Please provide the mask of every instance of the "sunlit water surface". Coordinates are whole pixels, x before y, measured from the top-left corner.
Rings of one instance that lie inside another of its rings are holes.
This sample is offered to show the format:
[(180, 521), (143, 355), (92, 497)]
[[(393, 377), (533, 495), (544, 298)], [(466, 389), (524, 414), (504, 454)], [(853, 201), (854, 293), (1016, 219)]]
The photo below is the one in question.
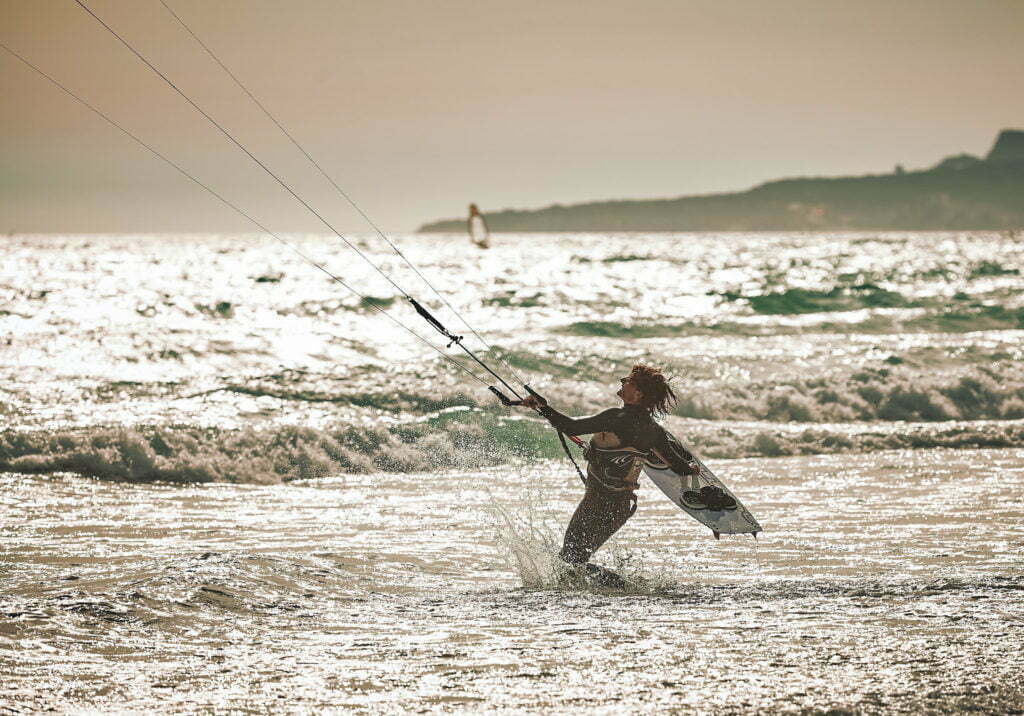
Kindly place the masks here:
[[(465, 237), (399, 237), (403, 249), (512, 364), (566, 410), (580, 413), (609, 405), (617, 376), (639, 358), (674, 371), (684, 401), (668, 422), (730, 484), (766, 529), (760, 537), (712, 536), (645, 484), (636, 516), (594, 559), (627, 577), (626, 591), (602, 589), (559, 567), (554, 555), (581, 488), (545, 427), (497, 407), (487, 390), (374, 312), (371, 303), (409, 322), (417, 318), (391, 287), (324, 237), (293, 237), (301, 247), (366, 291), (367, 301), (350, 296), (268, 240), (255, 237), (13, 237), (0, 257), (0, 640), (0, 711), (350, 711), (747, 712), (1024, 710), (1024, 560), (1024, 347), (1024, 242), (1001, 234), (954, 234), (497, 236), (491, 251), (471, 253)], [(367, 238), (366, 251), (457, 329), (459, 324), (399, 261)]]
[(519, 710), (696, 710), (722, 712), (843, 708), (882, 712), (977, 708), (993, 712), (1024, 707), (1022, 640), (1024, 636), (1024, 450), (915, 452), (724, 461), (717, 465), (769, 529), (759, 540), (725, 536), (719, 543), (646, 485), (638, 513), (597, 560), (620, 569), (631, 584), (624, 592), (601, 589), (550, 571), (551, 549), (580, 492), (563, 464), (463, 473), (357, 476), (272, 487), (124, 485), (68, 476), (3, 478), (4, 593), (0, 621), (0, 698), (21, 708), (205, 711), (210, 709)]

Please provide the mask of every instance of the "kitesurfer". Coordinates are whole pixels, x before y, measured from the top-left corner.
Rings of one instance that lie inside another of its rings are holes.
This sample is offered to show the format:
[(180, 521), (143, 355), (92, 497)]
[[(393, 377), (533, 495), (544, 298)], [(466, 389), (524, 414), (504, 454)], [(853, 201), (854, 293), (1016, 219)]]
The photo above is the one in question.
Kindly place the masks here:
[(665, 415), (676, 402), (676, 396), (660, 369), (642, 364), (635, 364), (629, 375), (620, 379), (621, 386), (616, 394), (622, 401), (622, 407), (609, 409), (591, 417), (571, 418), (550, 407), (540, 397), (530, 396), (522, 402), (525, 407), (537, 409), (558, 430), (568, 435), (593, 435), (585, 455), (587, 461), (586, 491), (568, 524), (560, 557), (570, 564), (585, 565), (597, 549), (622, 527), (635, 511), (639, 472), (648, 458), (663, 462), (680, 475), (697, 475), (701, 471), (692, 454), (655, 421), (655, 417)]

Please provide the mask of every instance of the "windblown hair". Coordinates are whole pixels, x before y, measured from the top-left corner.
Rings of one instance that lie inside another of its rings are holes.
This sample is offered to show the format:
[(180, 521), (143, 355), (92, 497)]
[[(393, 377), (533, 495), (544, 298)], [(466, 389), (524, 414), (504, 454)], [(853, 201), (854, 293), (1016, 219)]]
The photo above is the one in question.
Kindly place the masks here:
[(635, 364), (632, 369), (629, 378), (644, 396), (641, 405), (652, 415), (662, 416), (668, 413), (677, 403), (677, 397), (660, 369), (655, 367), (643, 364)]

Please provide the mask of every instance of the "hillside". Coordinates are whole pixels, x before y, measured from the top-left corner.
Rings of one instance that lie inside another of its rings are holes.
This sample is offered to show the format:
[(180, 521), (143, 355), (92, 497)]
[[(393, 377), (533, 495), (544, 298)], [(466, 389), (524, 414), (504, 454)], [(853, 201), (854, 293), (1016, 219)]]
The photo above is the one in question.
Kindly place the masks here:
[[(783, 179), (766, 183), (744, 192), (647, 200), (612, 200), (528, 210), (509, 209), (486, 214), (490, 229), (497, 232), (598, 231), (727, 231), (853, 229), (901, 230), (1016, 229), (1024, 227), (1024, 130), (1003, 130), (985, 159), (963, 154), (947, 158), (928, 170), (851, 177)], [(419, 229), (423, 232), (465, 232), (465, 218), (429, 222)]]

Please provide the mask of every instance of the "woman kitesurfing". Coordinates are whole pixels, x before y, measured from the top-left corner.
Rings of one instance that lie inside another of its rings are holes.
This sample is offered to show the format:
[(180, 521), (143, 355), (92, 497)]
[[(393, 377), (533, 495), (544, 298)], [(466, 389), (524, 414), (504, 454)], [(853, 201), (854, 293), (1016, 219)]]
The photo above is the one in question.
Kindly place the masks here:
[[(625, 524), (636, 508), (637, 477), (642, 469), (673, 502), (711, 529), (716, 537), (721, 533), (754, 533), (761, 529), (755, 520), (690, 452), (654, 420), (671, 409), (676, 397), (660, 369), (639, 364), (623, 379), (617, 393), (623, 405), (587, 418), (572, 419), (551, 407), (498, 351), (494, 350), (275, 117), (163, 0), (159, 1), (336, 191), (363, 216), (376, 232), (477, 340), (487, 353), (467, 346), (462, 335), (455, 334), (423, 303), (413, 296), (357, 245), (336, 229), (325, 216), (260, 158), (82, 0), (74, 1), (228, 140), (391, 285), (421, 319), (445, 338), (448, 350), (455, 346), (477, 367), (473, 369), (412, 329), (405, 321), (376, 305), (371, 307), (493, 393), (506, 406), (520, 405), (535, 410), (553, 425), (571, 459), (565, 435), (583, 449), (587, 460), (586, 491), (569, 523), (560, 555), (567, 564), (587, 565), (594, 552)], [(366, 297), (343, 279), (205, 183), (7, 46), (0, 44), (6, 51), (264, 232), (300, 256), (303, 260), (364, 301)], [(475, 204), (470, 204), (470, 230), (477, 219), (483, 232), (476, 244), (486, 249), (488, 238), (486, 223)], [(493, 357), (505, 368), (501, 372), (489, 362)], [(593, 435), (588, 446), (576, 436)], [(480, 376), (476, 369), (483, 369), (492, 380)]]
[[(594, 552), (622, 527), (635, 511), (639, 475), (646, 462), (653, 459), (668, 466), (676, 475), (696, 477), (702, 470), (694, 456), (656, 421), (655, 417), (665, 415), (676, 402), (675, 394), (661, 370), (644, 364), (635, 364), (628, 376), (620, 379), (621, 386), (616, 394), (622, 401), (622, 407), (608, 409), (590, 417), (571, 418), (554, 409), (538, 396), (532, 395), (523, 400), (521, 406), (537, 410), (559, 431), (570, 436), (593, 435), (584, 453), (587, 460), (586, 490), (567, 527), (560, 556), (567, 564), (586, 565)], [(736, 507), (736, 500), (716, 486), (709, 485), (699, 490), (684, 490), (681, 497), (690, 509), (730, 510)]]

